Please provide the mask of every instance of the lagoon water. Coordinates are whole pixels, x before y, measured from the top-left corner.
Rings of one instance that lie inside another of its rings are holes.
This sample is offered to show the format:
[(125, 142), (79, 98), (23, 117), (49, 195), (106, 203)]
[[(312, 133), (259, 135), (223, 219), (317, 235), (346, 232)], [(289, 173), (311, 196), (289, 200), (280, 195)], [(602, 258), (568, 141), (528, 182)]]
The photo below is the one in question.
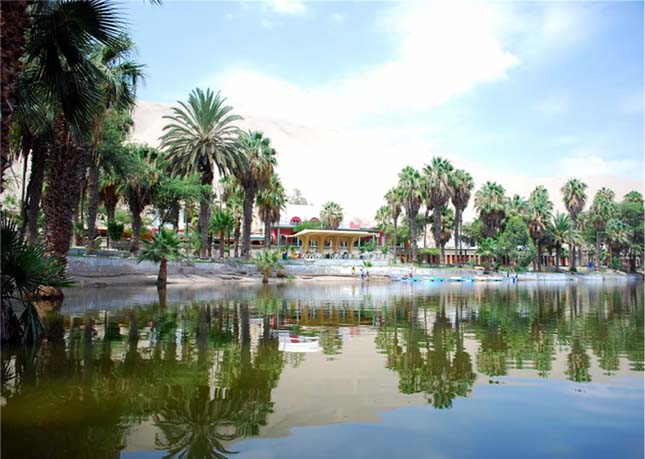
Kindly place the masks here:
[(409, 458), (643, 458), (644, 297), (642, 283), (478, 284), (390, 284), (288, 285), (280, 287), (171, 288), (159, 298), (155, 289), (69, 289), (61, 310), (44, 314), (47, 339), (37, 350), (2, 350), (2, 458)]

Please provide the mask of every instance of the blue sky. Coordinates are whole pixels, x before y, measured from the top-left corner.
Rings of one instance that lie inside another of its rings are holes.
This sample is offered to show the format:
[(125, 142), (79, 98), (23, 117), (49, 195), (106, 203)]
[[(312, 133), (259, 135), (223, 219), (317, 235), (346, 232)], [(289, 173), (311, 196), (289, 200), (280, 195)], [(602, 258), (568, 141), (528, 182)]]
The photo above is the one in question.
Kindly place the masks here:
[[(527, 177), (561, 179), (572, 176), (610, 177), (619, 184), (622, 178), (643, 186), (643, 4), (635, 2), (501, 3), (415, 2), (318, 2), (278, 1), (246, 2), (166, 2), (159, 8), (139, 1), (124, 5), (141, 61), (147, 65), (148, 80), (138, 95), (144, 101), (172, 103), (185, 98), (195, 86), (220, 89), (239, 113), (308, 128), (309, 144), (302, 134), (275, 145), (288, 158), (327, 151), (330, 161), (343, 161), (351, 150), (351, 166), (375, 165), (373, 171), (392, 185), (400, 168), (407, 163), (420, 167), (434, 155), (448, 156), (458, 167), (475, 167), (474, 176)], [(286, 177), (298, 182), (297, 172), (284, 170)], [(347, 151), (338, 151), (338, 145), (355, 142)], [(290, 187), (307, 188), (308, 183), (294, 183)], [(520, 187), (508, 182), (509, 191)], [(376, 167), (385, 162), (390, 168)]]

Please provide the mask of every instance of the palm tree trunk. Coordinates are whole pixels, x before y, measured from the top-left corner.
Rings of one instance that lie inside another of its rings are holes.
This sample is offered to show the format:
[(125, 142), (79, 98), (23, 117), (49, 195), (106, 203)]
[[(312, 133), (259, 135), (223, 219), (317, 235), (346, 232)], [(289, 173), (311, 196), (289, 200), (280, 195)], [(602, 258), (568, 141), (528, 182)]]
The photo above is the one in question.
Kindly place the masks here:
[(38, 218), (40, 207), (46, 166), (47, 154), (47, 147), (41, 142), (35, 142), (32, 149), (31, 169), (29, 183), (27, 188), (26, 217), (27, 232), (29, 240), (34, 243), (38, 241)]
[(73, 222), (72, 218), (80, 197), (80, 187), (83, 178), (86, 154), (70, 142), (64, 121), (59, 119), (56, 123), (57, 138), (50, 154), (50, 163), (47, 180), (48, 184), (47, 192), (43, 200), (43, 209), (45, 216), (45, 231), (46, 249), (49, 254), (58, 258), (62, 264), (66, 266), (66, 260), (73, 234)]
[(417, 236), (416, 219), (416, 215), (412, 215), (414, 216), (409, 216), (409, 231), (411, 242), (412, 263), (417, 263)]
[(600, 238), (600, 231), (596, 229), (596, 252), (594, 258), (595, 258), (594, 263), (594, 271), (598, 271), (600, 268), (600, 251), (601, 247)]
[(255, 199), (255, 191), (250, 189), (245, 191), (245, 194), (243, 206), (243, 220), (242, 243), (242, 256), (248, 259), (250, 256), (250, 237), (252, 221), (253, 204)]
[(167, 283), (167, 261), (166, 257), (162, 257), (160, 262), (160, 266), (158, 275), (157, 284), (158, 289), (166, 289)]
[(559, 243), (556, 247), (556, 260), (555, 262), (556, 272), (559, 272), (560, 259), (561, 255), (561, 246)]
[(240, 236), (240, 226), (239, 222), (238, 222), (235, 229), (234, 236), (234, 257), (237, 258), (240, 256), (239, 248)]
[(129, 208), (131, 213), (132, 221), (132, 230), (130, 252), (135, 255), (138, 253), (139, 249), (140, 238), (141, 224), (141, 208), (136, 200), (129, 200)]
[(441, 252), (440, 259), (440, 264), (444, 263), (444, 251), (441, 245), (441, 238), (440, 234), (441, 230), (441, 209), (439, 205), (435, 205), (433, 209), (433, 228), (435, 247), (440, 248)]
[[(200, 204), (199, 227), (201, 239), (200, 257), (206, 257), (208, 252), (208, 237), (209, 231), (210, 209), (210, 193), (202, 192), (202, 195), (200, 199)], [(202, 171), (201, 176), (201, 185), (212, 186), (213, 174), (209, 166)]]
[(455, 256), (456, 265), (460, 265), (459, 242), (459, 222), (461, 215), (461, 211), (459, 208), (455, 208), (455, 219), (454, 234)]
[(95, 240), (98, 234), (97, 233), (96, 222), (98, 211), (100, 197), (99, 182), (99, 176), (100, 170), (98, 153), (94, 150), (89, 167), (87, 188), (88, 198), (88, 210), (87, 217), (88, 239), (87, 243), (86, 254), (93, 254), (95, 250)]
[(265, 227), (264, 244), (265, 250), (266, 250), (270, 249), (271, 243), (271, 217), (270, 212), (268, 212), (265, 218), (265, 223), (264, 221)]
[(0, 60), (2, 64), (2, 70), (0, 74), (1, 90), (1, 98), (0, 173), (0, 194), (4, 188), (4, 172), (11, 164), (11, 160), (9, 148), (9, 137), (12, 115), (16, 105), (16, 85), (22, 65), (21, 58), (24, 52), (25, 29), (28, 25), (27, 7), (32, 2), (25, 0), (16, 0), (8, 2), (3, 2), (0, 11)]
[(393, 223), (394, 231), (392, 239), (393, 251), (392, 249), (393, 263), (396, 264), (396, 259), (397, 241), (397, 237), (398, 219), (393, 219)]
[(424, 216), (424, 227), (423, 232), (424, 230), (423, 248), (426, 249), (427, 247), (427, 226), (428, 220), (429, 210), (430, 209), (426, 208)]

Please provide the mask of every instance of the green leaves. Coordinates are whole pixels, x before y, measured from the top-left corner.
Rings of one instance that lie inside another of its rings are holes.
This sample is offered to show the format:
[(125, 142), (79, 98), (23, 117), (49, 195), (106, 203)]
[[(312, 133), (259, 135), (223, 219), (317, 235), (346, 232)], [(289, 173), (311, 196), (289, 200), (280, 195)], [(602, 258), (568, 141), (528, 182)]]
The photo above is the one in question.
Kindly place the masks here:
[(163, 258), (170, 260), (175, 260), (184, 258), (181, 252), (183, 244), (178, 234), (175, 232), (163, 229), (155, 234), (154, 234), (152, 242), (145, 241), (143, 249), (138, 258), (138, 263), (145, 261), (151, 261), (155, 263), (161, 262)]

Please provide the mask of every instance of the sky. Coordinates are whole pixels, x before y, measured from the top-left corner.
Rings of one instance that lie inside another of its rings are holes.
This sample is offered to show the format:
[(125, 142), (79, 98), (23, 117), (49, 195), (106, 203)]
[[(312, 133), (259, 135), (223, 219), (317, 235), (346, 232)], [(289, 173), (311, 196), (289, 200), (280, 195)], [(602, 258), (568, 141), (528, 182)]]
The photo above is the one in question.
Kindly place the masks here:
[(486, 180), (497, 180), (511, 193), (527, 196), (538, 183), (546, 185), (554, 202), (561, 209), (559, 189), (566, 179), (577, 176), (589, 183), (591, 193), (604, 184), (614, 189), (619, 198), (631, 189), (643, 189), (643, 67), (643, 2), (402, 2), (305, 2), (291, 0), (245, 2), (165, 1), (161, 7), (137, 1), (122, 5), (138, 50), (137, 59), (146, 65), (146, 83), (139, 91), (133, 140), (156, 145), (169, 107), (198, 87), (218, 90), (244, 119), (243, 128), (264, 130), (278, 152), (278, 171), (287, 190), (299, 189), (316, 205), (335, 199), (355, 221), (371, 221), (388, 188), (396, 184), (398, 172), (407, 164), (420, 168), (435, 156), (442, 156), (472, 173), (478, 189)]

